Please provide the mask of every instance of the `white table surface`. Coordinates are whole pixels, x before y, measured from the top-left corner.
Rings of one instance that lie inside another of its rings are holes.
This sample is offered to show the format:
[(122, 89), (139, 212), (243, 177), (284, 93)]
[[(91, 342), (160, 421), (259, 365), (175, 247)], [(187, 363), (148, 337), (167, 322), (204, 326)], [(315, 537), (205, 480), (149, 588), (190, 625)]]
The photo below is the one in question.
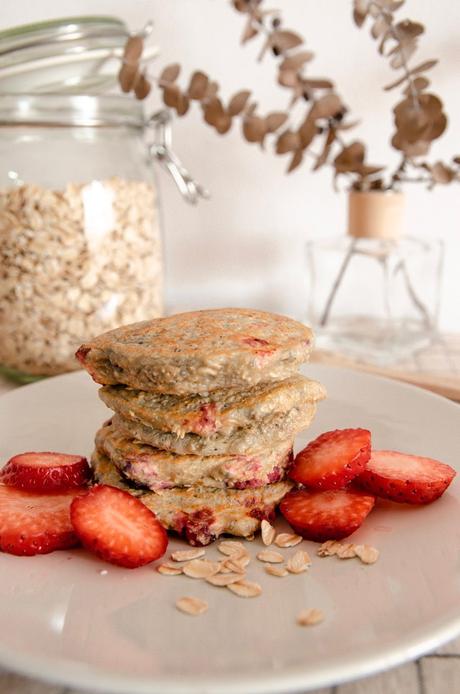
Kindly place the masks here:
[[(315, 691), (311, 694), (460, 694), (460, 637), (438, 650), (415, 661), (376, 676), (360, 680), (356, 682)], [(10, 673), (0, 668), (0, 694), (84, 694), (78, 690), (51, 685)], [(0, 377), (0, 395), (17, 386), (13, 383)], [(459, 364), (455, 363), (453, 371), (458, 373)], [(459, 340), (455, 340), (456, 348)], [(415, 367), (410, 371), (416, 371)]]

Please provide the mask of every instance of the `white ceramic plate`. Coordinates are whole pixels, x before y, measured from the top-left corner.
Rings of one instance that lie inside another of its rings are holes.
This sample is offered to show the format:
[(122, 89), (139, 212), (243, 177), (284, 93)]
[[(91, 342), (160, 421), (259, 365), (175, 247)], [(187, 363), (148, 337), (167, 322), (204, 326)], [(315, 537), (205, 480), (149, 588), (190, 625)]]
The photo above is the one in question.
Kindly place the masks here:
[[(454, 482), (450, 490), (434, 505), (420, 509), (381, 502), (352, 540), (372, 544), (382, 551), (377, 565), (365, 566), (355, 560), (321, 559), (315, 556), (315, 543), (304, 543), (314, 560), (310, 573), (281, 579), (265, 575), (256, 559), (249, 566), (249, 577), (262, 583), (263, 596), (247, 600), (193, 578), (160, 576), (151, 566), (132, 571), (105, 565), (81, 549), (28, 558), (0, 555), (0, 665), (29, 675), (95, 691), (137, 694), (247, 694), (301, 691), (342, 682), (388, 668), (426, 652), (460, 633), (460, 482)], [(440, 458), (452, 466), (457, 466), (460, 407), (410, 386), (354, 372), (312, 365), (305, 372), (325, 383), (330, 396), (321, 406), (308, 438), (335, 427), (360, 426), (372, 429), (374, 445)], [(0, 442), (2, 459), (25, 450), (53, 450), (90, 454), (94, 431), (108, 414), (96, 396), (96, 386), (81, 372), (21, 388), (0, 398)], [(184, 616), (173, 607), (176, 599), (187, 594), (207, 599), (210, 611), (199, 617)], [(307, 629), (295, 625), (297, 612), (308, 607), (322, 608), (326, 617), (324, 623)], [(260, 546), (259, 538), (247, 546), (254, 555)], [(209, 548), (208, 556), (218, 555), (216, 548)], [(177, 539), (170, 548), (184, 545)]]

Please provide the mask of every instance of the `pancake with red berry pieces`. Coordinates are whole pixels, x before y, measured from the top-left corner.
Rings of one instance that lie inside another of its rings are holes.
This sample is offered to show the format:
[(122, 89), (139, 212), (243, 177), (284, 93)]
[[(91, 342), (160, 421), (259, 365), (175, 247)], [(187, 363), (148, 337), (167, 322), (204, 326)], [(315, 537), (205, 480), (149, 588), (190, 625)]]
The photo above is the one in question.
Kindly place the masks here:
[(108, 425), (103, 427), (97, 432), (95, 442), (96, 450), (106, 456), (123, 476), (131, 481), (154, 491), (159, 491), (175, 487), (189, 487), (193, 486), (242, 489), (259, 487), (282, 480), (293, 463), (293, 440), (285, 441), (269, 449), (253, 454), (224, 454), (216, 456), (180, 455), (143, 444), (131, 438), (113, 426)]
[(265, 450), (289, 439), (294, 439), (299, 432), (309, 426), (316, 412), (316, 405), (314, 401), (305, 402), (285, 413), (273, 413), (259, 419), (244, 427), (237, 428), (231, 433), (227, 435), (217, 432), (203, 436), (193, 433), (186, 434), (182, 436), (169, 432), (157, 429), (146, 423), (131, 417), (126, 417), (116, 414), (113, 418), (113, 425), (122, 430), (129, 436), (139, 441), (160, 449), (183, 455), (201, 455), (206, 456), (228, 454), (246, 454), (255, 453)]
[(174, 434), (182, 439), (187, 433), (205, 437), (214, 435), (231, 436), (239, 429), (250, 426), (264, 418), (279, 415), (286, 415), (294, 409), (299, 410), (307, 403), (316, 402), (325, 397), (325, 389), (318, 383), (298, 374), (281, 381), (259, 384), (246, 390), (217, 390), (205, 395), (195, 395), (180, 396), (151, 393), (122, 386), (106, 386), (100, 389), (99, 394), (104, 403), (111, 409), (126, 419), (133, 419), (156, 429)]
[(191, 545), (207, 545), (221, 535), (230, 534), (235, 536), (248, 537), (254, 534), (259, 528), (263, 519), (273, 519), (276, 507), (287, 493), (291, 490), (293, 483), (287, 480), (252, 489), (237, 490), (233, 489), (212, 489), (204, 487), (178, 488), (168, 489), (158, 493), (135, 486), (126, 481), (107, 457), (95, 450), (92, 459), (92, 466), (95, 480), (100, 483), (109, 485), (123, 489), (139, 499), (150, 509), (165, 528), (176, 532), (185, 537)]
[(81, 346), (76, 355), (95, 381), (103, 385), (122, 384), (149, 392), (182, 395), (199, 393), (204, 394), (220, 389), (246, 389), (259, 383), (282, 380), (294, 374), (309, 357), (313, 342), (313, 332), (306, 326), (288, 317), (256, 310), (237, 308), (224, 308), (183, 313), (121, 327), (99, 336)]

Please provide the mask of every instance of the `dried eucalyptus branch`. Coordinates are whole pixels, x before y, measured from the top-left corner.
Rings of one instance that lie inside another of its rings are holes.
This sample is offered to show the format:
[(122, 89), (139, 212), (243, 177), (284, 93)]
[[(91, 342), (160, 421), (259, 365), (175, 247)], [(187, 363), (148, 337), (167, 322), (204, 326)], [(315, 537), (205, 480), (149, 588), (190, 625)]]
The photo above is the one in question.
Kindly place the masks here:
[[(268, 136), (273, 136), (275, 153), (291, 156), (287, 172), (293, 171), (308, 157), (313, 160), (312, 170), (316, 171), (327, 164), (334, 168), (334, 186), (339, 176), (346, 176), (351, 189), (362, 190), (392, 188), (403, 182), (423, 179), (432, 187), (437, 183), (449, 183), (460, 178), (460, 157), (455, 157), (450, 165), (439, 162), (432, 165), (420, 160), (429, 150), (432, 141), (444, 132), (447, 121), (440, 98), (426, 91), (429, 81), (424, 74), (437, 63), (433, 59), (411, 68), (409, 61), (417, 47), (417, 39), (424, 31), (423, 25), (407, 20), (398, 23), (393, 15), (403, 4), (405, 0), (354, 0), (354, 21), (360, 28), (368, 17), (372, 18), (371, 34), (379, 43), (379, 52), (390, 58), (390, 66), (404, 74), (384, 89), (392, 89), (404, 84), (404, 98), (394, 107), (395, 131), (391, 144), (402, 153), (401, 162), (386, 184), (382, 177), (383, 167), (370, 165), (366, 161), (366, 147), (361, 141), (344, 142), (343, 132), (355, 127), (358, 122), (349, 120), (349, 112), (330, 79), (308, 75), (307, 70), (315, 55), (305, 48), (304, 39), (295, 31), (284, 28), (279, 10), (267, 10), (262, 7), (262, 0), (231, 0), (233, 7), (247, 18), (240, 41), (244, 44), (258, 37), (263, 39), (259, 55), (259, 61), (269, 52), (278, 62), (277, 84), (290, 91), (289, 108), (264, 115), (257, 112), (257, 104), (249, 90), (242, 90), (233, 95), (226, 104), (219, 94), (219, 84), (202, 71), (194, 71), (185, 89), (179, 85), (180, 65), (176, 63), (165, 67), (156, 81), (158, 88), (162, 90), (164, 104), (183, 117), (194, 100), (200, 104), (204, 121), (221, 134), (227, 134), (236, 118), (240, 120), (243, 138), (248, 142), (264, 146)], [(119, 80), (123, 92), (133, 91), (138, 99), (146, 98), (151, 89), (151, 83), (140, 67), (144, 36), (136, 35), (127, 40)], [(409, 169), (424, 170), (424, 176), (410, 176)], [(300, 117), (298, 105), (304, 105)]]
[(443, 110), (443, 103), (437, 95), (427, 92), (430, 82), (425, 73), (430, 70), (437, 64), (438, 60), (427, 60), (413, 67), (409, 63), (418, 46), (418, 38), (426, 31), (422, 24), (406, 19), (397, 22), (393, 14), (404, 5), (404, 0), (354, 0), (353, 17), (357, 26), (362, 27), (368, 17), (372, 20), (371, 34), (374, 39), (379, 41), (378, 50), (380, 54), (389, 58), (391, 69), (402, 71), (402, 75), (383, 89), (387, 91), (403, 86), (403, 99), (393, 108), (395, 131), (391, 141), (394, 148), (402, 152), (402, 161), (392, 175), (388, 187), (392, 187), (399, 182), (407, 182), (415, 180), (406, 174), (407, 168), (424, 169), (429, 175), (421, 178), (431, 188), (437, 183), (449, 183), (454, 180), (458, 180), (459, 172), (458, 168), (438, 162), (433, 165), (420, 161), (420, 157), (427, 155), (433, 141), (442, 135), (447, 125), (447, 118)]
[[(163, 102), (181, 117), (188, 112), (192, 100), (200, 103), (205, 122), (215, 128), (220, 135), (229, 131), (235, 118), (241, 119), (242, 134), (246, 141), (264, 146), (267, 135), (273, 135), (275, 152), (280, 155), (289, 154), (291, 158), (287, 171), (291, 172), (299, 166), (306, 157), (313, 159), (313, 170), (317, 170), (328, 163), (334, 167), (335, 177), (345, 174), (353, 186), (367, 187), (381, 168), (365, 164), (365, 146), (360, 142), (344, 143), (341, 133), (354, 127), (357, 123), (347, 120), (348, 110), (336, 92), (330, 79), (305, 75), (306, 66), (314, 57), (312, 52), (305, 50), (303, 38), (295, 32), (281, 27), (282, 21), (278, 11), (261, 9), (261, 0), (233, 0), (234, 8), (247, 16), (242, 38), (243, 44), (259, 35), (265, 38), (259, 54), (259, 60), (269, 51), (278, 59), (278, 83), (292, 92), (287, 111), (277, 111), (263, 115), (257, 112), (257, 105), (248, 89), (237, 92), (225, 105), (219, 94), (219, 85), (202, 71), (193, 72), (186, 89), (179, 87), (180, 64), (166, 66), (156, 81), (163, 94)], [(138, 98), (143, 98), (149, 93), (151, 86), (145, 74), (140, 71), (140, 60), (142, 52), (142, 36), (132, 36), (127, 43), (119, 76), (122, 91), (134, 91)], [(295, 126), (291, 124), (293, 107), (300, 103), (305, 103), (305, 110)], [(317, 144), (318, 154), (313, 148)]]

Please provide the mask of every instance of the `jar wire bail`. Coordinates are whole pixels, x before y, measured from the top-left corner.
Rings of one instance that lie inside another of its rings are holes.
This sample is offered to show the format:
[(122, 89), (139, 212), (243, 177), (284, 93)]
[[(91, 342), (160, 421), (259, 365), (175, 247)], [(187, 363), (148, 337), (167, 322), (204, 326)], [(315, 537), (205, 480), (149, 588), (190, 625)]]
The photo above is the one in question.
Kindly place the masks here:
[(195, 180), (187, 170), (172, 149), (172, 117), (170, 113), (167, 109), (163, 109), (150, 116), (147, 122), (147, 126), (153, 129), (154, 140), (149, 146), (149, 153), (152, 159), (157, 160), (171, 175), (178, 189), (186, 201), (192, 204), (196, 204), (200, 198), (209, 198), (209, 191)]

